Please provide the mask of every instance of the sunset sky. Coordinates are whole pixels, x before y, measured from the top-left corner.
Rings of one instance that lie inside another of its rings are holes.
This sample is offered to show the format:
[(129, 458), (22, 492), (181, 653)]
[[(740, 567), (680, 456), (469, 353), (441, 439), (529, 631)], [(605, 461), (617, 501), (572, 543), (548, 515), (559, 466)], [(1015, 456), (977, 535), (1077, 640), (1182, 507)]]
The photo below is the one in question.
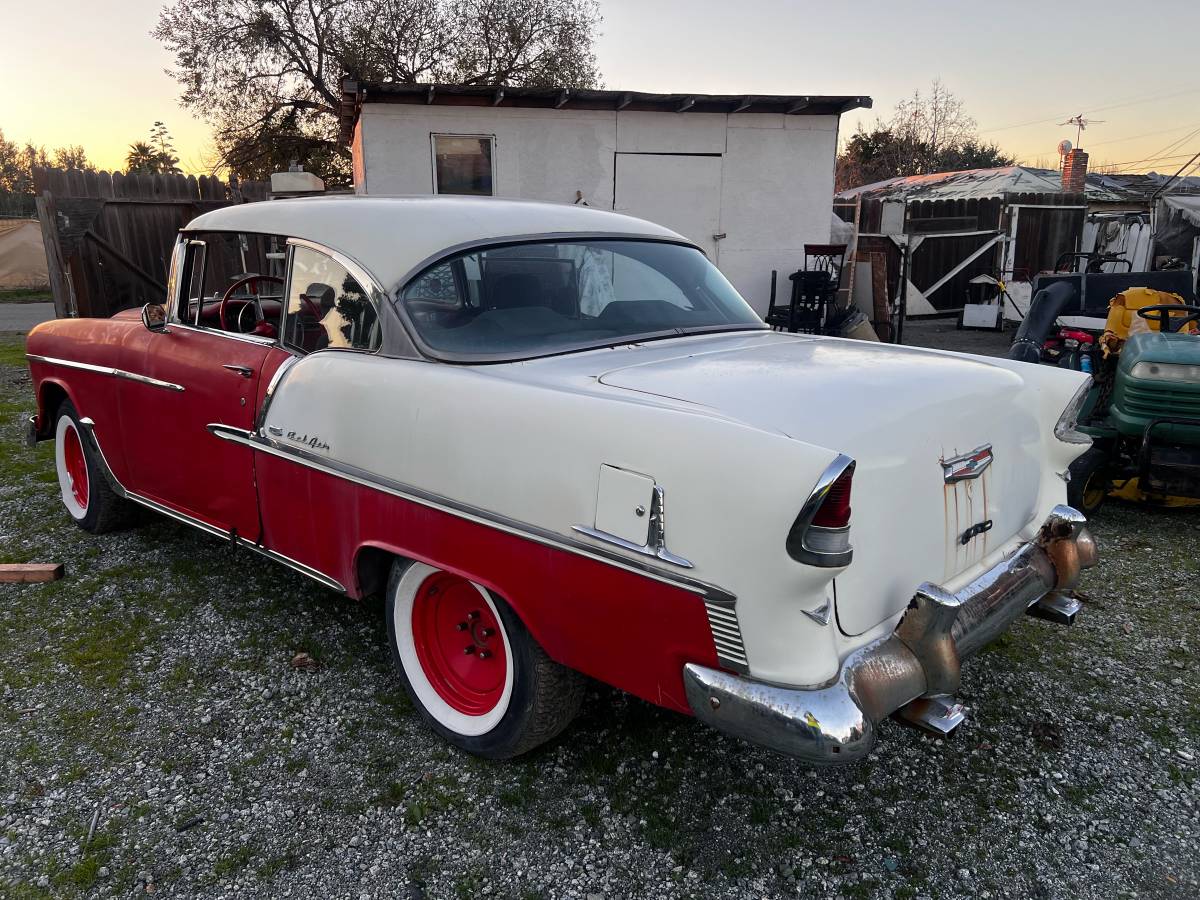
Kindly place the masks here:
[[(984, 139), (995, 141), (1025, 163), (1054, 165), (1058, 141), (1076, 136), (1073, 128), (1056, 124), (1079, 112), (1097, 120), (1081, 141), (1095, 165), (1113, 164), (1123, 171), (1174, 171), (1200, 147), (1200, 72), (1194, 67), (1200, 8), (1196, 0), (1153, 0), (1140, 6), (1097, 0), (1087, 4), (1015, 1), (1002, 5), (967, 2), (841, 2), (794, 0), (600, 0), (604, 21), (596, 49), (606, 88), (707, 93), (862, 94), (874, 97), (876, 108), (844, 117), (843, 136), (879, 115), (886, 118), (898, 100), (937, 77), (964, 100)], [(121, 168), (129, 142), (144, 138), (155, 119), (167, 123), (186, 171), (201, 172), (211, 151), (208, 127), (177, 105), (178, 86), (164, 71), (172, 60), (150, 35), (161, 0), (125, 0), (113, 5), (77, 0), (40, 4), (3, 0), (4, 53), (0, 54), (0, 128), (8, 138), (46, 145), (82, 144), (92, 160), (103, 168)]]

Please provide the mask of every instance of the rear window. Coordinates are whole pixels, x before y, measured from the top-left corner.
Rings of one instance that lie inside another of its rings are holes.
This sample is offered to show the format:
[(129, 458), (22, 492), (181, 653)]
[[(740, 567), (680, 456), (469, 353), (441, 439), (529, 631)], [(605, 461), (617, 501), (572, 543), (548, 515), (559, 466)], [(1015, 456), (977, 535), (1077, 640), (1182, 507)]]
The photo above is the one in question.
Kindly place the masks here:
[(433, 265), (413, 279), (401, 292), (400, 302), (425, 343), (432, 349), (458, 357), (488, 359), (519, 358), (707, 330), (761, 328), (765, 325), (716, 268), (695, 248), (662, 242), (617, 240), (524, 243), (471, 251)]

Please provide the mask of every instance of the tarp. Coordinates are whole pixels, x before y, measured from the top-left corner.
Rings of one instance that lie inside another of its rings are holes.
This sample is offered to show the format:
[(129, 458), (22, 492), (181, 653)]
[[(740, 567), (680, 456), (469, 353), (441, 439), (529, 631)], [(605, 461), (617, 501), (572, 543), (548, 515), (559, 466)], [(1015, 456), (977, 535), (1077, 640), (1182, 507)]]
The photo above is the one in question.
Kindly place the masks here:
[(1163, 196), (1164, 203), (1169, 207), (1177, 211), (1194, 226), (1200, 228), (1200, 195)]
[(23, 288), (44, 288), (48, 286), (47, 262), (39, 223), (35, 220), (23, 219), (0, 219), (0, 290)]

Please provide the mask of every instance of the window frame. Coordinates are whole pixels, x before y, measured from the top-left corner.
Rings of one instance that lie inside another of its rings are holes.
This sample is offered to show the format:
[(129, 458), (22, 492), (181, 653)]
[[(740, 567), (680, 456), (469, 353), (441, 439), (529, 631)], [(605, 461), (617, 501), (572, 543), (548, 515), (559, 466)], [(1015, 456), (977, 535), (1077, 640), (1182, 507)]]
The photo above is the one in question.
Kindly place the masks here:
[[(287, 239), (285, 235), (265, 232), (224, 229), (210, 229), (209, 231), (181, 232), (178, 243), (183, 249), (179, 258), (180, 270), (172, 299), (172, 308), (168, 310), (168, 326), (204, 333), (224, 336), (231, 339), (263, 346), (282, 346), (278, 337), (273, 338), (257, 335), (226, 331), (184, 320), (182, 316), (186, 311), (186, 304), (182, 303), (184, 294), (188, 292), (195, 260), (189, 259), (191, 247), (198, 247), (204, 267), (201, 290), (207, 278), (207, 264), (208, 242), (196, 236), (202, 234), (258, 235), (283, 239), (286, 254), (284, 262), (286, 268), (290, 263), (290, 252), (287, 248)], [(281, 324), (284, 311), (281, 307)], [(285, 277), (284, 290), (288, 283)]]
[[(311, 240), (289, 236), (286, 241), (287, 252), (279, 335), (277, 341), (281, 348), (298, 357), (304, 357), (329, 351), (360, 353), (370, 355), (379, 355), (387, 342), (383, 332), (387, 294), (374, 277), (361, 263), (346, 254)], [(349, 347), (325, 347), (310, 352), (297, 347), (285, 340), (289, 315), (289, 306), (292, 288), (294, 254), (297, 248), (303, 248), (323, 255), (345, 268), (364, 290), (375, 311), (377, 324), (380, 333), (379, 346), (373, 349)]]
[[(430, 132), (430, 139), (432, 180), (433, 192), (434, 196), (497, 196), (496, 189), (496, 148), (497, 142), (495, 134), (464, 133)], [(488, 194), (473, 194), (441, 193), (438, 180), (437, 143), (437, 138), (455, 138), (487, 140), (490, 146), (489, 160), (490, 166), (490, 190)]]
[[(478, 354), (439, 350), (426, 343), (418, 326), (412, 321), (402, 297), (408, 286), (431, 268), (465, 254), (496, 248), (539, 243), (630, 241), (674, 245), (693, 249), (715, 266), (701, 247), (686, 238), (634, 232), (607, 232), (580, 231), (576, 232), (548, 232), (477, 239), (450, 246), (426, 258), (409, 269), (388, 298), (391, 307), (419, 356), (436, 362), (463, 365), (480, 365), (499, 364), (546, 358), (628, 345), (632, 339), (623, 338), (615, 341), (542, 353), (514, 354), (494, 353)], [(757, 324), (718, 326), (680, 333), (676, 331), (646, 334), (635, 339), (639, 343), (670, 339), (705, 333), (726, 333), (738, 331), (769, 331), (770, 327), (760, 318)]]

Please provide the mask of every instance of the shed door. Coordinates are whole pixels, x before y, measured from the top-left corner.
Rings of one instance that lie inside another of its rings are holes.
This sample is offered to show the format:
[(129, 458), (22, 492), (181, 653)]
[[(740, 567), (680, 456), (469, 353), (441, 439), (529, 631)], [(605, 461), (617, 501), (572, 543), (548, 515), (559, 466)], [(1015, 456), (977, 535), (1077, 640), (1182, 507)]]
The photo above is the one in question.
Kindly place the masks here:
[(718, 241), (714, 236), (720, 232), (720, 209), (722, 156), (716, 155), (616, 153), (615, 211), (643, 218), (674, 230), (698, 244), (706, 252), (713, 263), (717, 263)]

